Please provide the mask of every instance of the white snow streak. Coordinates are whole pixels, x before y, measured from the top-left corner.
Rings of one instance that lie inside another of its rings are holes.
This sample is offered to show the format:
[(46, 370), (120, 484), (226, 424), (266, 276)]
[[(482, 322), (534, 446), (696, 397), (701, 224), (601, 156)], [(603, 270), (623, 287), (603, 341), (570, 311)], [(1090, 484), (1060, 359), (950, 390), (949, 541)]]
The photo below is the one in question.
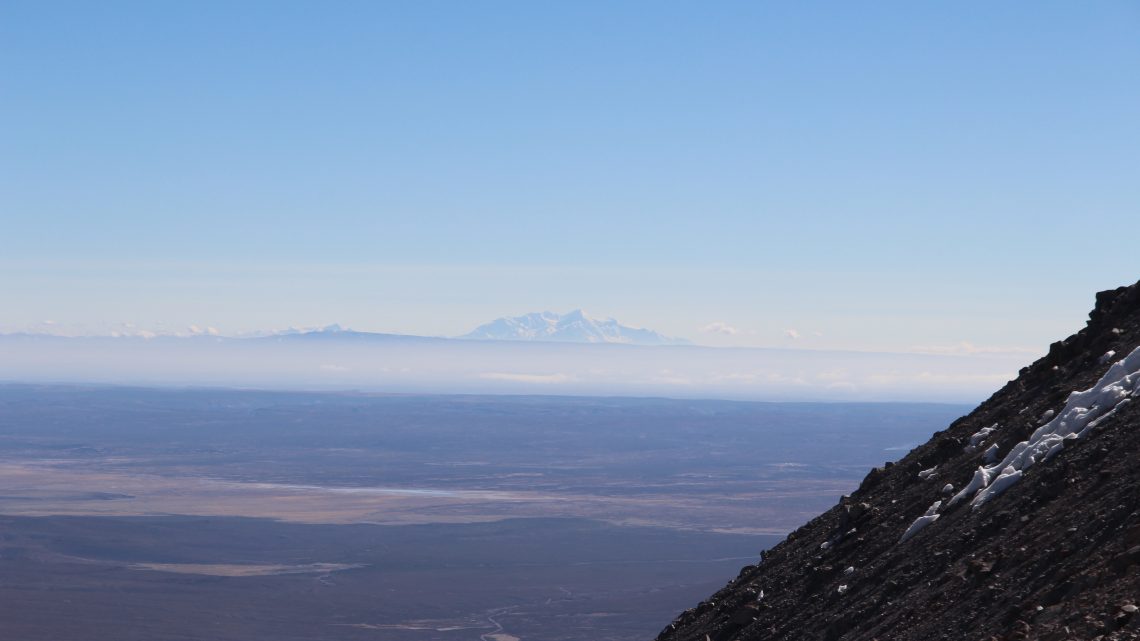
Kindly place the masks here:
[[(1092, 388), (1070, 394), (1063, 409), (1056, 416), (1051, 409), (1043, 414), (1042, 421), (1049, 421), (1036, 429), (1028, 439), (1015, 445), (1002, 460), (997, 461), (998, 452), (996, 444), (992, 444), (984, 453), (985, 462), (991, 464), (979, 467), (967, 485), (947, 502), (946, 507), (950, 507), (966, 499), (971, 499), (972, 508), (977, 508), (1001, 494), (1023, 477), (1024, 471), (1036, 463), (1050, 460), (1063, 449), (1066, 441), (1082, 438), (1092, 432), (1135, 396), (1140, 396), (1140, 345), (1126, 357), (1114, 363)], [(935, 501), (922, 516), (918, 517), (901, 536), (899, 543), (904, 542), (938, 519), (942, 501)], [(995, 424), (973, 433), (965, 450), (974, 453), (988, 436), (999, 428)], [(924, 481), (934, 476), (935, 467), (918, 473)], [(954, 488), (949, 483), (941, 488), (944, 495)], [(1114, 352), (1107, 352), (1105, 359), (1114, 356)]]
[(1039, 462), (1049, 460), (1063, 449), (1065, 441), (1083, 437), (1109, 417), (1133, 395), (1140, 392), (1140, 346), (1125, 358), (1113, 364), (1095, 385), (1087, 390), (1071, 393), (1060, 413), (1034, 431), (1030, 438), (1015, 445), (1001, 461), (979, 468), (971, 482), (948, 502), (948, 507), (972, 497), (971, 505), (976, 509), (1020, 480), (1024, 470)]
[(937, 511), (943, 502), (939, 500), (934, 502), (928, 509), (924, 515), (919, 517), (909, 526), (900, 539), (899, 543), (904, 542), (931, 523), (937, 520), (940, 516)]

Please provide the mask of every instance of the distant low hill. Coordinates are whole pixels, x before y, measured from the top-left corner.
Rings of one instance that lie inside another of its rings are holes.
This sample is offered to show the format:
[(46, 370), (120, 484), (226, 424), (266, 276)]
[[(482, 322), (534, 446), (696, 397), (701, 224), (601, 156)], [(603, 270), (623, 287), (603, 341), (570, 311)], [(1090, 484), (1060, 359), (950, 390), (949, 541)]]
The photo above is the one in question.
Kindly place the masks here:
[(562, 314), (546, 311), (526, 314), (521, 316), (500, 318), (480, 326), (468, 334), (458, 337), (463, 339), (476, 340), (540, 341), (582, 343), (611, 343), (641, 345), (682, 345), (691, 344), (687, 340), (665, 336), (651, 330), (623, 325), (613, 318), (598, 319), (590, 318), (581, 309)]

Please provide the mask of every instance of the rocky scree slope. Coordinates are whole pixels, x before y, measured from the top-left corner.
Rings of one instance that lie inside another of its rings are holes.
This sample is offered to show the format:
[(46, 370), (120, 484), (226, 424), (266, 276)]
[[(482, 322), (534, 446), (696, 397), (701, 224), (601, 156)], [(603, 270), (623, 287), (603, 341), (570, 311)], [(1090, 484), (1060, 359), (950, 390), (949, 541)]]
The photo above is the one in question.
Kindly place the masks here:
[(1140, 353), (1140, 283), (1099, 293), (1085, 329), (1051, 346), (1049, 352), (978, 407), (899, 461), (871, 471), (855, 492), (790, 535), (712, 597), (682, 614), (659, 634), (658, 641), (806, 640), (857, 641), (1140, 639), (1140, 397)]

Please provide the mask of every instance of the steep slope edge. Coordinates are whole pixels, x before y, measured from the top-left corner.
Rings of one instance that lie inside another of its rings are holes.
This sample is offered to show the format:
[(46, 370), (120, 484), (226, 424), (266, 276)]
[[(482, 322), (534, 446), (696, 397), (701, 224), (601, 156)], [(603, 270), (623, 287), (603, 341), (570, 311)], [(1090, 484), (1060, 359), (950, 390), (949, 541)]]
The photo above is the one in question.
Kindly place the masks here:
[(1050, 351), (973, 411), (894, 464), (872, 470), (854, 493), (789, 536), (712, 597), (684, 613), (662, 631), (658, 641), (846, 640), (914, 641), (977, 639), (1140, 639), (1140, 401), (1140, 373), (1140, 323), (1140, 284), (1099, 293), (1085, 329), (1051, 346)]

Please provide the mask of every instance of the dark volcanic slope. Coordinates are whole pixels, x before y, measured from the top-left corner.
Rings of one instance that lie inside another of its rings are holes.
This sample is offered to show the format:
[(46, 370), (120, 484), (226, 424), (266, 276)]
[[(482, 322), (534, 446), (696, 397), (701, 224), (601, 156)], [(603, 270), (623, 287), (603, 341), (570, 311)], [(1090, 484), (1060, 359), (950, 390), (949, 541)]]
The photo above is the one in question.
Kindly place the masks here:
[[(685, 612), (661, 633), (659, 641), (850, 640), (1134, 639), (1140, 634), (1140, 545), (1140, 402), (1124, 402), (1109, 416), (1051, 458), (1026, 468), (1020, 481), (976, 510), (968, 500), (946, 508), (947, 498), (968, 484), (995, 442), (1000, 459), (1047, 421), (1047, 410), (1061, 415), (1070, 392), (1091, 389), (1112, 365), (1140, 346), (1140, 285), (1100, 293), (1086, 328), (1060, 343), (976, 409), (894, 464), (872, 471), (850, 497), (794, 532), (710, 599)], [(940, 498), (939, 518), (901, 544), (903, 533)], [(974, 448), (967, 448), (972, 436), (996, 423), (997, 429)], [(937, 468), (925, 481), (918, 472)], [(955, 488), (943, 495), (946, 483)]]

